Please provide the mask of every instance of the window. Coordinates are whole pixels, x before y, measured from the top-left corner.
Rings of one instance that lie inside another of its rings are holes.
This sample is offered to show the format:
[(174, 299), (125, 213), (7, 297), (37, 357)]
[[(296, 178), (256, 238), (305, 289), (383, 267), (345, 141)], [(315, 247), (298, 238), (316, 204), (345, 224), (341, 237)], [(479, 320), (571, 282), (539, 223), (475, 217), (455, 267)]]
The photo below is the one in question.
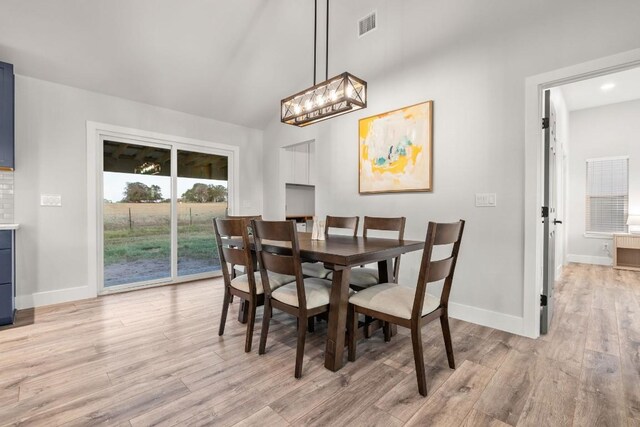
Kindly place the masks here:
[(626, 224), (628, 213), (628, 157), (616, 157), (614, 158), (607, 158), (587, 160), (586, 181), (586, 233), (603, 233), (626, 232), (628, 228)]

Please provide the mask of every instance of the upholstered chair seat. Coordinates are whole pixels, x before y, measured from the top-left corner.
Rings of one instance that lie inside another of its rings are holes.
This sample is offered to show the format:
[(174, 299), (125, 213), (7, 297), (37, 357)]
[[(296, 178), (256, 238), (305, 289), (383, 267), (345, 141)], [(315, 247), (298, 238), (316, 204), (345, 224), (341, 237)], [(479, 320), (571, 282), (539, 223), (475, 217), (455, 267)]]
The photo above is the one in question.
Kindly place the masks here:
[[(269, 278), (269, 282), (272, 289), (276, 289), (288, 283), (295, 282), (295, 276), (291, 276), (270, 272), (268, 274)], [(247, 274), (244, 274), (231, 280), (230, 285), (234, 288), (249, 293), (249, 282)], [(260, 295), (264, 293), (264, 289), (260, 272), (259, 271), (254, 273), (256, 288), (256, 294)]]

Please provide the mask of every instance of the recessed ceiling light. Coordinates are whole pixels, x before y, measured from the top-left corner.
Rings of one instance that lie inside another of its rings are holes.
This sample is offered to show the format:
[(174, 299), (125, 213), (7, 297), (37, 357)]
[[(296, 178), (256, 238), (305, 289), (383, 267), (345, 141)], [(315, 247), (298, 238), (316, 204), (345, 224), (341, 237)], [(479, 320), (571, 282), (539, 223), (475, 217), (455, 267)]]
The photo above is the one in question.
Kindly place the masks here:
[(602, 91), (608, 91), (614, 88), (615, 86), (615, 84), (613, 83), (606, 83), (602, 85), (601, 88)]

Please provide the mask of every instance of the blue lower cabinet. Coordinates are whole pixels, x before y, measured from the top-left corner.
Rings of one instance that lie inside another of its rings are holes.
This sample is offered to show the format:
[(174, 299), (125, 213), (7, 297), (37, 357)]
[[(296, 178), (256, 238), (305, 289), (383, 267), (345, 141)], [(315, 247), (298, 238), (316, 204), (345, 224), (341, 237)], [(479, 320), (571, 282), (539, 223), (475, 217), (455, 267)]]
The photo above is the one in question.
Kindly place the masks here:
[(10, 283), (0, 284), (0, 325), (12, 324), (14, 319), (14, 300), (13, 285)]
[(13, 254), (14, 244), (14, 232), (10, 230), (0, 230), (0, 325), (13, 324), (15, 308), (15, 278), (14, 271), (15, 267)]

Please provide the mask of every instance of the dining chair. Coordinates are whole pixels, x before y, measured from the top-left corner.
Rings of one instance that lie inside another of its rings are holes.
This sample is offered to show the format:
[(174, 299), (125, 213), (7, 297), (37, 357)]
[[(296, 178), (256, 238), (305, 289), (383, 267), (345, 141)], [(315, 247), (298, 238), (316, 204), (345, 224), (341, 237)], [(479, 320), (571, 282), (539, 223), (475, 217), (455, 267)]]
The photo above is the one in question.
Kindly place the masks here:
[[(359, 216), (349, 217), (326, 216), (324, 237), (329, 236), (329, 229), (332, 228), (344, 229), (352, 231), (354, 238), (357, 234), (359, 220)], [(303, 276), (325, 279), (333, 272), (331, 270), (324, 268), (323, 263), (315, 262), (306, 262), (302, 264)]]
[[(363, 223), (363, 237), (367, 237), (370, 231), (386, 231), (397, 232), (398, 241), (404, 239), (404, 233), (406, 217), (373, 217), (365, 216)], [(379, 283), (379, 274), (377, 266), (373, 268), (369, 267), (364, 266), (351, 269), (350, 278), (350, 285), (354, 290), (359, 291)], [(400, 255), (394, 259), (393, 270), (393, 277), (388, 278), (390, 282), (397, 282), (400, 263)], [(333, 271), (326, 278), (332, 281)]]
[[(390, 323), (410, 328), (419, 393), (425, 397), (427, 393), (421, 330), (422, 326), (438, 318), (440, 319), (449, 366), (451, 369), (455, 369), (455, 364), (448, 318), (448, 302), (465, 222), (461, 220), (455, 223), (429, 223), (418, 280), (415, 289), (393, 283), (386, 283), (372, 286), (350, 297), (347, 315), (348, 343), (348, 361), (354, 361), (356, 357), (356, 341), (358, 322), (357, 313), (383, 320), (385, 324), (385, 342), (390, 340)], [(449, 257), (438, 260), (431, 260), (434, 246), (453, 245)], [(426, 293), (427, 285), (443, 280), (444, 284), (439, 299)]]
[[(294, 221), (259, 221), (253, 220), (253, 227), (255, 244), (263, 282), (265, 298), (263, 320), (259, 349), (259, 354), (264, 354), (266, 350), (266, 342), (273, 310), (275, 308), (297, 317), (297, 344), (295, 368), (294, 373), (296, 378), (301, 378), (307, 325), (314, 316), (328, 312), (330, 300), (331, 282), (325, 279), (313, 278), (303, 278), (300, 256), (298, 237)], [(272, 287), (267, 275), (273, 273), (295, 277), (295, 281), (277, 288)], [(279, 246), (274, 246), (267, 241), (274, 241), (279, 242)]]
[[(242, 219), (246, 220), (247, 224), (250, 225), (250, 221), (254, 219), (262, 220), (262, 215), (227, 215), (226, 218), (231, 219)], [(247, 272), (243, 268), (232, 265), (231, 268), (232, 279)]]
[[(257, 306), (264, 304), (264, 293), (263, 282), (260, 274), (255, 268), (248, 231), (248, 220), (240, 218), (234, 219), (215, 218), (213, 222), (216, 240), (222, 269), (225, 288), (222, 311), (219, 329), (219, 336), (223, 336), (229, 306), (231, 302), (231, 297), (235, 295), (244, 300), (248, 305), (248, 317), (245, 344), (245, 352), (251, 351), (253, 333)], [(267, 279), (272, 290), (295, 280), (293, 276), (270, 274)], [(244, 267), (248, 273), (234, 278), (231, 275), (228, 264)]]

